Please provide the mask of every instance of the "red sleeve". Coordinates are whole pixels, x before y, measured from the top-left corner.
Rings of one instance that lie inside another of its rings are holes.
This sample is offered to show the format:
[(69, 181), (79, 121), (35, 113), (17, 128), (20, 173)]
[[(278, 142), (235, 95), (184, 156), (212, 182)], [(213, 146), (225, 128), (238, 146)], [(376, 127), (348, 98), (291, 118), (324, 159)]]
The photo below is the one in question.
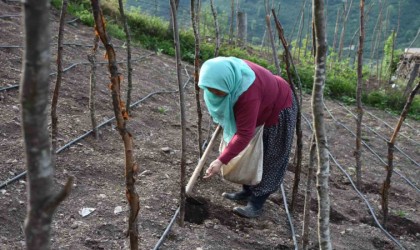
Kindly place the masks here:
[(260, 99), (256, 98), (248, 99), (245, 95), (243, 99), (241, 95), (234, 107), (234, 111), (237, 130), (235, 134), (231, 140), (218, 158), (223, 164), (227, 164), (230, 160), (239, 154), (249, 143), (253, 137), (255, 131), (260, 104)]

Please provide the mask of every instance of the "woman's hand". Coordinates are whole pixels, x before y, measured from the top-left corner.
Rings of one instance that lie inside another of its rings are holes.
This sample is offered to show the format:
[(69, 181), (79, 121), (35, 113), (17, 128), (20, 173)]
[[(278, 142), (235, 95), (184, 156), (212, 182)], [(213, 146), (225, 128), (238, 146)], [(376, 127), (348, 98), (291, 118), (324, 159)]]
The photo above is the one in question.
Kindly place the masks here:
[(208, 178), (211, 177), (216, 174), (219, 173), (223, 164), (218, 158), (211, 163), (209, 167), (206, 171), (206, 176), (205, 174), (204, 178)]

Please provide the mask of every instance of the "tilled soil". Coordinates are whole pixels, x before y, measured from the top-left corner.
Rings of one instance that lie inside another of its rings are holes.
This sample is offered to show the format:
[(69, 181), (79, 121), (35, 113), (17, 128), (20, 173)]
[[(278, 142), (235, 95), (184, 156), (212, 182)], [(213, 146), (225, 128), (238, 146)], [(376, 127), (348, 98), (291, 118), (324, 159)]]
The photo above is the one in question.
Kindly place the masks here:
[[(155, 93), (133, 108), (128, 128), (134, 137), (136, 161), (141, 165), (136, 186), (140, 196), (139, 232), (141, 249), (153, 249), (177, 209), (180, 189), (180, 155), (181, 135), (179, 103), (174, 58), (134, 47), (133, 54), (133, 101), (139, 100), (151, 93)], [(52, 249), (129, 249), (126, 236), (128, 208), (125, 196), (124, 155), (122, 142), (113, 122), (100, 129), (99, 139), (89, 135), (56, 155), (56, 172), (57, 191), (71, 175), (75, 180), (71, 194), (56, 211), (53, 222)], [(175, 224), (160, 249), (294, 249), (291, 233), (281, 194), (277, 193), (271, 196), (261, 217), (257, 219), (244, 219), (232, 213), (232, 209), (236, 204), (220, 197), (222, 192), (240, 188), (217, 177), (206, 181), (199, 181), (194, 190), (194, 196), (201, 204), (188, 203), (185, 226), (182, 228)], [(338, 167), (331, 161), (330, 195), (331, 203), (330, 229), (334, 249), (399, 249), (376, 225), (367, 207)], [(78, 64), (64, 73), (58, 106), (59, 124), (59, 148), (91, 129), (88, 105), (89, 97), (89, 64)], [(393, 130), (382, 122), (395, 125), (398, 118), (383, 111), (367, 108), (370, 112), (384, 121), (379, 120), (368, 114), (364, 114), (364, 123), (372, 129), (364, 128), (363, 138), (378, 156), (363, 148), (363, 179), (362, 192), (381, 222), (380, 193), (386, 170), (379, 158), (386, 162), (386, 142), (380, 137), (389, 138)], [(25, 171), (18, 88), (0, 92), (0, 151), (0, 184)], [(420, 244), (419, 192), (398, 175), (393, 174), (390, 198), (390, 215), (387, 231), (407, 249), (418, 249)], [(22, 57), (23, 31), (20, 18), (13, 15), (22, 13), (20, 4), (0, 1), (0, 56), (2, 64), (0, 68), (0, 88), (17, 85), (20, 80)], [(24, 178), (1, 188), (0, 196), (0, 249), (24, 249), (23, 231), (26, 208), (26, 182)], [(355, 163), (353, 154), (355, 139), (339, 122), (355, 132), (355, 120), (346, 109), (335, 101), (326, 100), (326, 105), (337, 121), (326, 112), (325, 116), (330, 152), (354, 179)], [(418, 187), (420, 154), (420, 123), (409, 120), (410, 126), (403, 126), (397, 145), (411, 160), (399, 152), (395, 151), (395, 165), (398, 172)], [(182, 80), (185, 84), (187, 127), (187, 172), (189, 177), (198, 162), (196, 104), (191, 65), (184, 64)], [(65, 25), (64, 67), (86, 62), (93, 42), (93, 29), (76, 22)], [(110, 91), (107, 87), (109, 79), (106, 64), (99, 64), (97, 73), (96, 116), (98, 123), (111, 119), (113, 115)], [(303, 196), (311, 130), (303, 118), (304, 146), (304, 165), (297, 205), (293, 218), (294, 231), (300, 244), (302, 232)], [(312, 194), (310, 239), (312, 250), (317, 248), (317, 214), (316, 187), (312, 186)], [(56, 71), (55, 58), (59, 12), (52, 10), (51, 22), (52, 38), (51, 47), (52, 55), (51, 72)], [(284, 183), (289, 205), (294, 175), (293, 156)], [(203, 134), (208, 139), (214, 128), (203, 105)], [(113, 40), (119, 61), (125, 60), (123, 41)], [(306, 119), (311, 120), (310, 96), (304, 95), (303, 112)], [(95, 208), (90, 215), (83, 217), (78, 212), (83, 208)], [(105, 63), (104, 51), (102, 47), (97, 54), (98, 62)], [(125, 64), (119, 64), (121, 73), (127, 74)], [(55, 83), (55, 75), (51, 75), (51, 91)], [(218, 157), (215, 148), (210, 158)], [(116, 207), (121, 207), (123, 212), (115, 213)]]

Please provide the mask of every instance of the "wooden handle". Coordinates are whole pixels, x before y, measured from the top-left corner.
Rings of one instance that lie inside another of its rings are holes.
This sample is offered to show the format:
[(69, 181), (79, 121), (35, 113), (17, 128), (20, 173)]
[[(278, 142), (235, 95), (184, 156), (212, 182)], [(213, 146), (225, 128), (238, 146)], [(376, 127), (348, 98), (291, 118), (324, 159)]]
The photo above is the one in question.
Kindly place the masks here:
[(221, 126), (219, 125), (214, 132), (210, 141), (207, 147), (195, 169), (186, 187), (186, 195), (190, 195), (192, 191), (193, 186), (194, 186), (201, 171), (206, 161), (210, 151), (212, 149), (217, 137), (221, 130)]

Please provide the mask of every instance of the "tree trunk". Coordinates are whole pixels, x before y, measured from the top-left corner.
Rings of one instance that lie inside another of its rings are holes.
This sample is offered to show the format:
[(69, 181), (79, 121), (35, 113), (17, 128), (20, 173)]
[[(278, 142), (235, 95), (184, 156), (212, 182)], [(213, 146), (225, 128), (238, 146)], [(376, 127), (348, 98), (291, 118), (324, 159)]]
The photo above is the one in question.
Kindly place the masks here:
[(325, 130), (323, 102), (323, 92), (325, 84), (326, 56), (327, 46), (325, 38), (326, 29), (325, 31), (324, 6), (324, 0), (313, 0), (313, 7), (315, 31), (316, 43), (315, 73), (312, 96), (312, 103), (313, 117), (316, 139), (318, 161), (317, 182), (318, 206), (318, 233), (320, 249), (332, 249), (329, 225), (330, 204), (329, 195), (329, 185), (328, 187), (330, 171), (327, 138)]
[(343, 51), (346, 28), (346, 26), (351, 9), (351, 8), (353, 1), (354, 0), (350, 0), (350, 4), (347, 5), (348, 1), (349, 0), (346, 0), (346, 6), (344, 11), (345, 15), (343, 22), (343, 24), (340, 39), (338, 57), (338, 61), (342, 60), (341, 59), (342, 51)]
[(408, 80), (406, 88), (403, 96), (405, 97), (403, 98), (407, 98), (408, 94), (409, 94), (415, 79), (416, 79), (417, 76), (419, 71), (420, 63), (414, 62), (415, 65), (414, 66), (410, 74), (409, 80)]
[(235, 9), (234, 6), (235, 0), (231, 0), (231, 17), (230, 22), (229, 39), (229, 44), (232, 44), (233, 42), (234, 23), (235, 14), (234, 9)]
[(275, 65), (277, 70), (277, 74), (280, 76), (282, 75), (281, 72), (280, 63), (279, 65), (277, 49), (275, 45), (274, 36), (271, 27), (270, 13), (269, 9), (268, 2), (265, 0), (266, 16), (266, 20), (267, 30), (270, 40), (272, 51), (274, 62)]
[(122, 78), (120, 73), (118, 71), (118, 67), (116, 59), (116, 55), (113, 46), (110, 42), (105, 27), (105, 19), (100, 8), (98, 0), (91, 0), (92, 9), (95, 23), (96, 32), (101, 40), (106, 49), (106, 56), (107, 54), (110, 75), (113, 107), (118, 129), (124, 144), (125, 158), (126, 195), (130, 209), (128, 221), (128, 230), (127, 235), (129, 235), (131, 249), (138, 249), (139, 244), (137, 216), (140, 208), (139, 199), (135, 186), (135, 177), (139, 169), (139, 167), (135, 161), (134, 154), (133, 139), (131, 134), (126, 127), (126, 121), (128, 118), (128, 114), (125, 108), (125, 104), (122, 100), (120, 91)]
[(362, 74), (363, 64), (363, 56), (364, 34), (364, 12), (365, 0), (360, 0), (360, 25), (359, 30), (360, 28), (359, 43), (358, 53), (357, 70), (357, 88), (356, 92), (357, 112), (356, 127), (357, 125), (356, 134), (356, 148), (354, 153), (356, 161), (356, 187), (360, 190), (362, 182), (362, 164), (361, 159), (362, 147), (361, 143), (362, 139), (361, 137), (362, 131), (362, 119), (363, 115), (362, 98), (363, 72)]
[(176, 52), (176, 60), (177, 80), (179, 88), (179, 95), (180, 109), (181, 117), (180, 115), (181, 131), (181, 160), (180, 167), (181, 171), (180, 176), (180, 216), (179, 223), (182, 228), (184, 226), (185, 206), (185, 186), (186, 180), (185, 176), (186, 162), (186, 130), (185, 107), (184, 92), (181, 79), (181, 64), (180, 43), (179, 38), (177, 17), (175, 0), (170, 0), (173, 27), (175, 52)]
[(386, 167), (387, 171), (387, 175), (382, 187), (381, 194), (382, 194), (382, 198), (381, 202), (383, 215), (383, 223), (385, 227), (388, 219), (388, 203), (389, 191), (391, 184), (391, 180), (393, 169), (393, 154), (395, 141), (399, 131), (407, 115), (412, 102), (420, 87), (420, 81), (412, 91), (408, 98), (400, 117), (400, 118), (388, 143), (388, 164)]
[(247, 31), (247, 14), (244, 12), (239, 12), (237, 13), (238, 31), (237, 44), (240, 48), (244, 48), (246, 47)]
[[(170, 16), (169, 19), (168, 33), (172, 35), (173, 29), (173, 25), (171, 16)], [(178, 9), (178, 8), (180, 0), (175, 0), (175, 10), (177, 13)], [(171, 6), (169, 10), (170, 14), (171, 15), (173, 15), (171, 14), (172, 12)], [(170, 1), (172, 0), (168, 0)]]
[(202, 114), (200, 98), (200, 89), (198, 85), (199, 76), (200, 60), (199, 58), (200, 54), (200, 36), (198, 28), (199, 21), (198, 19), (199, 15), (197, 6), (195, 0), (191, 0), (191, 20), (194, 34), (195, 42), (195, 49), (194, 72), (194, 78), (195, 96), (196, 100), (197, 118), (197, 126), (198, 144), (197, 142), (199, 153), (199, 157), (200, 159), (203, 153), (203, 149), (201, 145), (203, 143), (202, 138)]
[(316, 159), (316, 151), (315, 134), (312, 135), (311, 143), (309, 161), (308, 167), (306, 187), (304, 203), (303, 221), (302, 238), (302, 247), (304, 250), (308, 250), (309, 248), (309, 230), (310, 216), (311, 198), (312, 182), (314, 167)]
[(374, 55), (377, 39), (377, 30), (380, 25), (383, 5), (381, 0), (379, 3), (379, 12), (378, 17), (373, 30), (372, 35), (371, 43), (370, 60), (370, 74), (369, 78), (371, 78), (373, 70), (373, 61)]
[(27, 170), (28, 192), (28, 206), (24, 229), (27, 250), (50, 249), (51, 245), (51, 224), (54, 211), (70, 192), (72, 179), (68, 180), (63, 190), (57, 194), (54, 182), (54, 166), (51, 155), (51, 142), (49, 138), (47, 110), (49, 89), (50, 53), (50, 31), (49, 26), (50, 0), (27, 0), (23, 6), (23, 16), (25, 40), (21, 85), (20, 97), (22, 126), (25, 154), (25, 163)]
[(96, 52), (98, 47), (99, 37), (95, 34), (94, 42), (94, 46), (92, 50), (91, 54), (88, 54), (88, 60), (90, 63), (91, 68), (90, 71), (90, 82), (89, 87), (90, 85), (89, 94), (89, 111), (91, 120), (92, 128), (93, 133), (95, 138), (98, 138), (99, 135), (95, 115), (96, 110), (95, 105), (96, 82)]
[[(296, 100), (298, 102), (297, 119), (296, 124), (297, 146), (296, 152), (297, 160), (295, 172), (295, 176), (292, 197), (291, 210), (294, 211), (296, 205), (297, 199), (298, 190), (299, 186), (301, 169), (302, 159), (302, 149), (303, 145), (302, 140), (301, 115), (302, 105), (302, 88), (300, 83), (299, 86), (299, 98), (297, 94), (295, 86), (293, 82), (290, 65), (293, 61), (287, 42), (284, 36), (284, 32), (281, 24), (277, 18), (277, 17), (273, 9), (272, 11), (279, 37), (283, 45), (285, 51), (286, 57), (285, 63), (286, 65), (286, 70), (290, 86), (292, 90)], [(296, 76), (298, 76), (297, 72), (295, 70)]]
[(340, 9), (337, 9), (337, 14), (335, 26), (334, 33), (333, 43), (332, 50), (335, 51), (336, 51), (337, 33), (338, 35), (338, 27), (340, 15)]
[(65, 18), (68, 4), (67, 0), (63, 0), (62, 5), (59, 24), (58, 41), (57, 62), (57, 69), (56, 84), (54, 90), (51, 106), (51, 124), (52, 154), (54, 155), (57, 148), (58, 125), (57, 108), (58, 98), (62, 80), (63, 69), (62, 62), (63, 46), (64, 26)]
[(215, 30), (216, 41), (215, 48), (214, 57), (218, 57), (219, 53), (220, 45), (220, 34), (218, 21), (217, 16), (217, 12), (214, 6), (213, 0), (210, 0), (211, 9), (214, 20)]
[[(301, 22), (299, 26), (298, 38), (297, 43), (297, 61), (299, 64), (300, 58), (300, 53), (302, 45), (302, 37), (305, 20), (305, 9), (307, 0), (305, 0), (302, 9)], [(295, 51), (296, 53), (296, 50)]]
[(126, 109), (129, 114), (130, 112), (131, 99), (132, 85), (132, 72), (133, 70), (131, 64), (131, 37), (128, 26), (127, 21), (127, 19), (124, 12), (124, 6), (122, 0), (118, 0), (119, 5), (119, 9), (123, 24), (125, 34), (126, 34), (127, 57), (127, 77), (128, 83), (126, 103)]

